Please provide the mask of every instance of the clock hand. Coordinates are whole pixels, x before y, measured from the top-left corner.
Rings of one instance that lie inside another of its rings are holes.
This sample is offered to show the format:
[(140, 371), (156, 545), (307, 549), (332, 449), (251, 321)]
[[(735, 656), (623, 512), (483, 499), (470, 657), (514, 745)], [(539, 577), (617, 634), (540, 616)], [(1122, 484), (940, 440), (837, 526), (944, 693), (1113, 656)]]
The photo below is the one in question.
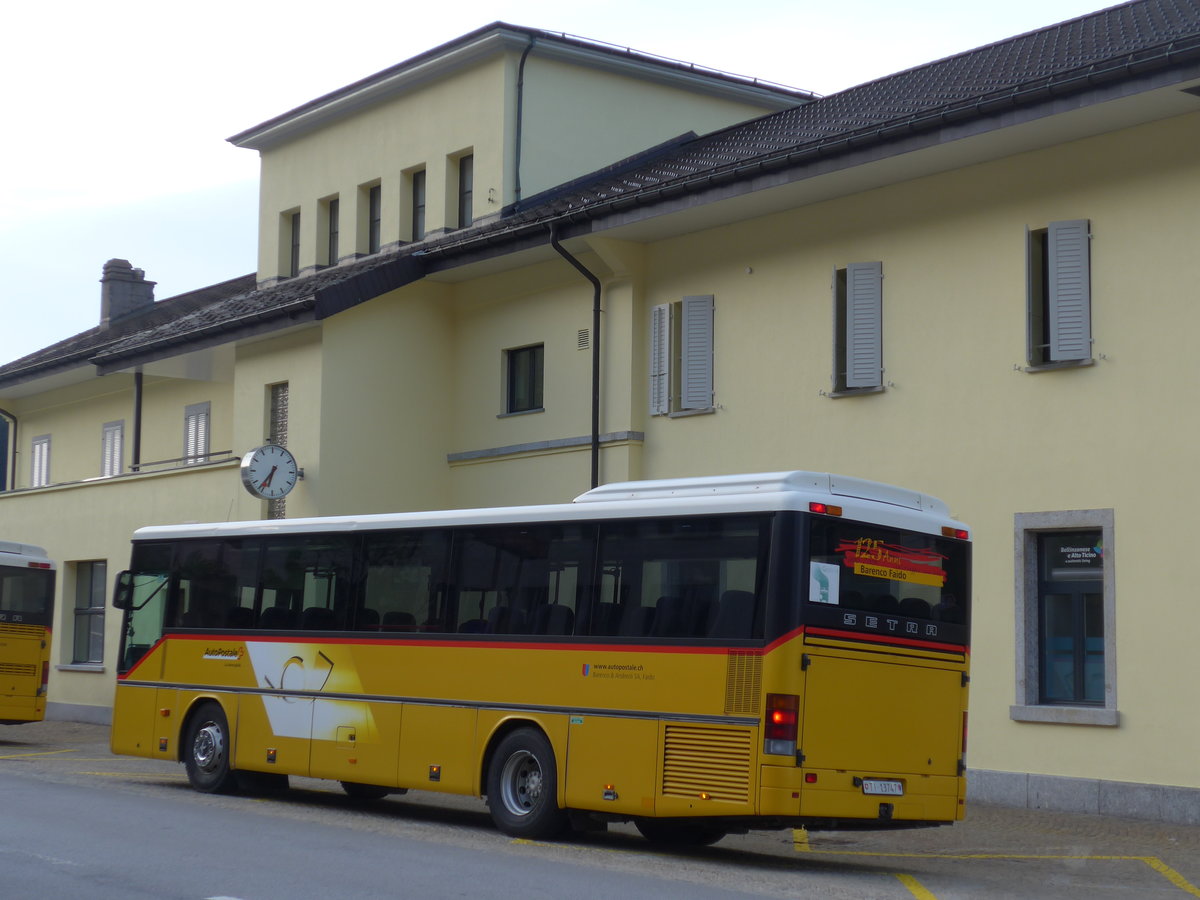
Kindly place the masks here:
[(277, 470), (278, 466), (273, 466), (270, 472), (264, 480), (260, 483), (260, 489), (265, 489), (270, 485), (274, 475)]

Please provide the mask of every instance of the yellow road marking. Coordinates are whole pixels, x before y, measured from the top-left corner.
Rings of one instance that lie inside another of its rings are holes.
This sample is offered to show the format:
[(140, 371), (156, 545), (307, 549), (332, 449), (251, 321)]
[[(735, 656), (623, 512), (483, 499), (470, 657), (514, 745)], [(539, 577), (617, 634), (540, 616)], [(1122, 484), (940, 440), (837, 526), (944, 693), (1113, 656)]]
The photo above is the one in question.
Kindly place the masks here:
[(793, 830), (793, 841), (794, 849), (798, 852), (811, 852), (808, 833), (805, 828), (797, 828)]
[(1157, 858), (1148, 857), (1142, 859), (1145, 863), (1164, 877), (1179, 889), (1195, 897), (1200, 897), (1200, 891), (1174, 870)]
[(0, 759), (10, 759), (31, 757), (55, 755), (59, 754), (70, 753), (80, 751), (69, 749), (51, 751), (31, 753), (12, 754), (0, 756)]
[(916, 879), (909, 875), (896, 872), (895, 876), (909, 891), (918, 900), (938, 900), (935, 896), (920, 884)]
[[(828, 855), (909, 859), (988, 860), (1079, 861), (1134, 861), (1143, 863), (1161, 875), (1183, 892), (1200, 899), (1200, 891), (1178, 872), (1155, 857), (1126, 856), (1122, 855), (1066, 855), (1036, 854), (948, 854), (926, 853), (892, 853), (869, 851), (853, 851), (821, 850), (811, 848), (805, 839), (802, 849), (800, 842), (796, 842), (797, 851)], [(932, 894), (917, 894), (913, 893), (924, 900), (931, 900)], [(896, 875), (903, 882), (907, 876)]]

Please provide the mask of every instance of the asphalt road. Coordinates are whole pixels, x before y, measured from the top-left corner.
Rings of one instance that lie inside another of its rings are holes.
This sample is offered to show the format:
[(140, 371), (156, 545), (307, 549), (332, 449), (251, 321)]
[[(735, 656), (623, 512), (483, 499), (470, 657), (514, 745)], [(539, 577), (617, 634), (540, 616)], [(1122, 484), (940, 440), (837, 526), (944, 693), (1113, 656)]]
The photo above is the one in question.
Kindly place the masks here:
[(181, 765), (110, 755), (104, 726), (50, 722), (0, 728), (0, 898), (7, 900), (86, 897), (90, 900), (213, 900), (272, 900), (337, 897), (687, 898), (691, 900), (762, 897), (907, 900), (998, 900), (1002, 898), (1084, 900), (1200, 897), (1200, 827), (1165, 825), (1117, 818), (971, 806), (967, 821), (951, 827), (905, 832), (761, 832), (727, 838), (703, 851), (667, 852), (654, 848), (625, 825), (551, 844), (512, 840), (493, 829), (482, 800), (421, 793), (371, 802), (351, 801), (335, 783), (293, 778), (291, 790), (267, 797), (201, 795), (189, 789)]

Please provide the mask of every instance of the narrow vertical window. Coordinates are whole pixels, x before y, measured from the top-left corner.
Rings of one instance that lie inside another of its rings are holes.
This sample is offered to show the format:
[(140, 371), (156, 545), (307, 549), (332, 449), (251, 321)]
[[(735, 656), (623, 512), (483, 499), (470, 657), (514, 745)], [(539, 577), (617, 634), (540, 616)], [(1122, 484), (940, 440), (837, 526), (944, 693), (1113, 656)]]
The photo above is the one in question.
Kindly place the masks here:
[(459, 228), (469, 227), (473, 221), (473, 155), (467, 155), (459, 158), (458, 169), (458, 208), (457, 223)]
[(185, 410), (184, 465), (193, 465), (207, 462), (207, 455), (209, 451), (210, 409), (210, 402), (188, 405)]
[(1116, 699), (1115, 622), (1116, 604), (1113, 565), (1114, 517), (1111, 509), (1016, 514), (1017, 607), (1018, 639), (1016, 649), (1017, 701), (1009, 713), (1014, 720), (1116, 726), (1119, 721)]
[(73, 629), (72, 660), (73, 664), (101, 664), (104, 659), (105, 592), (107, 579), (107, 565), (102, 561), (76, 563), (75, 568), (76, 582)]
[(411, 222), (411, 233), (413, 241), (420, 241), (426, 236), (425, 226), (426, 214), (426, 171), (422, 169), (412, 173), (411, 177), (412, 197)]
[(1027, 282), (1027, 359), (1032, 367), (1084, 363), (1091, 359), (1090, 226), (1088, 219), (1051, 222), (1046, 228), (1026, 230)]
[(30, 482), (32, 487), (41, 487), (50, 484), (50, 460), (51, 438), (50, 434), (33, 437), (31, 444), (31, 475)]
[(338, 198), (333, 198), (328, 201), (327, 208), (327, 265), (332, 266), (337, 265), (339, 258), (339, 233), (340, 225), (339, 221), (340, 207), (340, 202)]
[(1044, 703), (1103, 704), (1105, 691), (1103, 590), (1104, 560), (1102, 535), (1099, 529), (1073, 532), (1054, 532), (1038, 534), (1038, 568), (1040, 701)]
[(102, 444), (101, 475), (107, 477), (118, 475), (122, 472), (122, 461), (124, 424), (123, 420), (103, 424), (102, 432)]
[[(289, 384), (284, 382), (269, 387), (269, 417), (268, 442), (287, 447), (289, 412)], [(268, 500), (268, 519), (282, 519), (286, 517), (286, 497)]]
[(881, 389), (882, 383), (882, 262), (850, 263), (843, 269), (835, 269), (833, 280), (834, 329), (833, 374), (833, 393)]
[(543, 409), (544, 345), (539, 344), (507, 351), (507, 397), (506, 412), (513, 413)]
[(369, 189), (368, 196), (368, 254), (378, 253), (381, 247), (381, 185), (375, 185)]
[(300, 270), (300, 259), (301, 215), (298, 211), (290, 215), (290, 234), (289, 277), (298, 277)]

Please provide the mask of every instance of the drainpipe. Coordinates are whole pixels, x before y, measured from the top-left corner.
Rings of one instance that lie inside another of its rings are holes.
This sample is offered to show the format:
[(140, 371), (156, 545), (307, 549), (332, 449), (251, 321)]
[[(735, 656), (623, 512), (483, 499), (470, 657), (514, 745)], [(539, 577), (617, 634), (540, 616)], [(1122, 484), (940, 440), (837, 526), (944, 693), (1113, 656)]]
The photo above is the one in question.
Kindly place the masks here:
[(528, 45), (524, 50), (519, 62), (517, 86), (517, 103), (515, 128), (514, 179), (514, 204), (519, 203), (522, 198), (521, 173), (522, 140), (523, 126), (523, 109), (524, 75), (526, 61), (536, 42), (536, 38), (531, 36)]
[(551, 225), (551, 244), (555, 251), (574, 267), (593, 287), (592, 332), (592, 386), (591, 409), (591, 487), (596, 488), (599, 483), (599, 442), (600, 358), (601, 316), (601, 284), (598, 278), (573, 256), (559, 243), (555, 227)]
[(134, 374), (134, 389), (133, 430), (130, 467), (131, 471), (136, 472), (140, 471), (141, 440), (142, 432), (143, 386), (143, 372), (139, 369)]

